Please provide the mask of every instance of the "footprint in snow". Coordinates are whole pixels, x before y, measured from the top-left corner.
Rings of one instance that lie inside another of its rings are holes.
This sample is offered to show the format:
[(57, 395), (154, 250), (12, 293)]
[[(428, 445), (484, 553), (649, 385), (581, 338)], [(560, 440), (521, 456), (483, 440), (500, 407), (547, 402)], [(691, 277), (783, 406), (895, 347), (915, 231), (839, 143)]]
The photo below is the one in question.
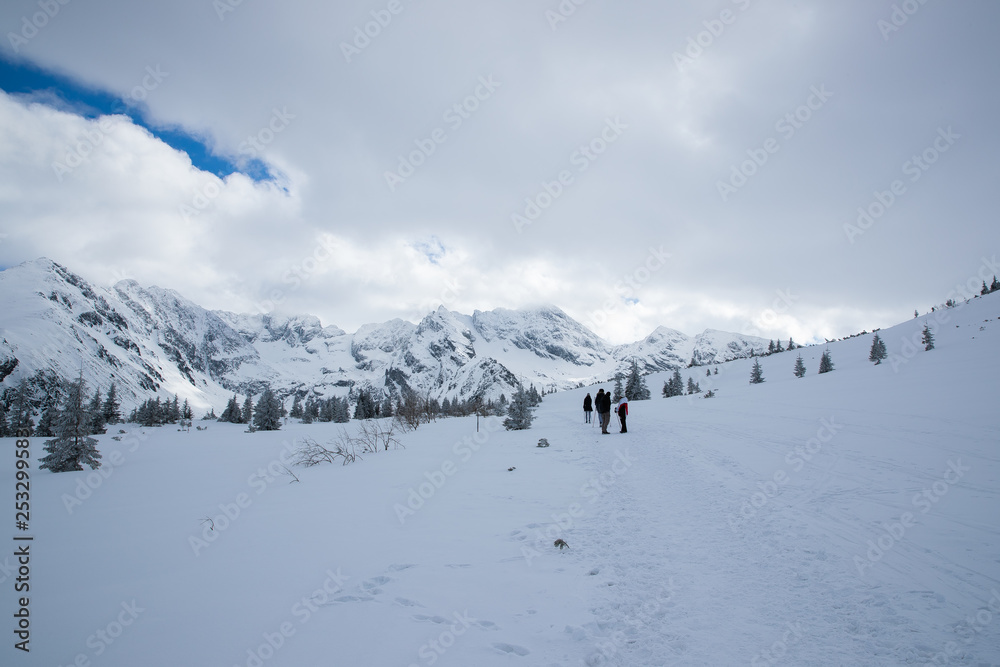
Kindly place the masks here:
[(361, 596), (351, 595), (339, 597), (334, 599), (334, 602), (342, 603), (357, 602), (362, 602), (373, 601), (375, 597), (364, 595)]
[(365, 589), (371, 591), (392, 581), (391, 578), (383, 576), (377, 576), (363, 582), (362, 585)]
[(448, 623), (451, 619), (446, 618), (441, 616), (431, 616), (419, 614), (411, 616), (413, 619), (419, 621), (427, 621), (439, 624)]
[(411, 568), (416, 567), (416, 564), (394, 564), (387, 567), (388, 571), (396, 572), (405, 570)]
[(418, 602), (411, 600), (399, 597), (395, 598), (396, 603), (402, 606), (409, 607), (421, 607), (425, 606)]
[(494, 643), (493, 647), (500, 652), (509, 654), (512, 653), (521, 656), (527, 656), (530, 652), (527, 648), (506, 643)]

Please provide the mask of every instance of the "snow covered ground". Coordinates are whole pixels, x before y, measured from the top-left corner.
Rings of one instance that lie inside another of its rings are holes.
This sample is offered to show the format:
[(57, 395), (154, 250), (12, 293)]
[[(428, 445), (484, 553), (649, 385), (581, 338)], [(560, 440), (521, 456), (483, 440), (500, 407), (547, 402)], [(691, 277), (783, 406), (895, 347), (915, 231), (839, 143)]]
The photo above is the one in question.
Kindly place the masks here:
[[(353, 465), (294, 468), (297, 484), (279, 468), (292, 443), (308, 436), (323, 442), (337, 435), (334, 424), (288, 425), (281, 432), (245, 434), (239, 426), (208, 423), (207, 431), (127, 428), (99, 437), (105, 465), (99, 472), (53, 474), (32, 469), (31, 654), (18, 652), (8, 629), (0, 656), (3, 665), (241, 665), (780, 665), (1000, 665), (1000, 420), (996, 414), (1000, 365), (1000, 294), (945, 313), (948, 322), (936, 323), (937, 350), (912, 346), (924, 317), (881, 332), (891, 357), (879, 367), (867, 362), (870, 335), (830, 345), (835, 372), (816, 375), (821, 347), (763, 358), (765, 384), (750, 386), (750, 360), (730, 362), (709, 378), (702, 367), (684, 371), (717, 397), (658, 398), (666, 374), (648, 378), (654, 400), (632, 403), (628, 434), (603, 435), (582, 420), (583, 389), (547, 396), (530, 431), (508, 432), (474, 418), (442, 420), (401, 436), (405, 448), (371, 455)], [(0, 497), (6, 498), (13, 537), (14, 440), (4, 439), (0, 461)], [(3, 610), (9, 628), (15, 610), (13, 546), (0, 554)], [(805, 379), (792, 377), (793, 360), (801, 351), (809, 372)], [(42, 439), (32, 439), (32, 455), (42, 455)]]

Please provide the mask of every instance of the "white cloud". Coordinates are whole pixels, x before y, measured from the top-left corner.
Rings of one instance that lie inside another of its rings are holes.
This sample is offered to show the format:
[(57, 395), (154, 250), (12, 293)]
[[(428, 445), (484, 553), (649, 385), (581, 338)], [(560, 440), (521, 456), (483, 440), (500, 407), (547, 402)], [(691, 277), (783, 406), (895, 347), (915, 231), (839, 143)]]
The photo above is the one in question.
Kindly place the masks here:
[[(890, 324), (936, 302), (1000, 244), (990, 197), (1000, 139), (990, 68), (998, 50), (989, 32), (1000, 10), (988, 5), (928, 5), (887, 45), (874, 25), (881, 11), (860, 0), (805, 6), (789, 1), (630, 7), (589, 3), (553, 33), (537, 3), (520, 0), (495, 6), (413, 3), (350, 64), (336, 45), (369, 17), (366, 9), (351, 5), (242, 3), (221, 22), (209, 3), (183, 0), (137, 9), (108, 1), (64, 12), (22, 50), (22, 57), (126, 97), (152, 66), (170, 74), (144, 100), (151, 121), (203, 134), (222, 154), (245, 157), (247, 137), (269, 139), (253, 151), (283, 177), (278, 185), (260, 184), (238, 174), (221, 181), (123, 118), (110, 119), (113, 128), (82, 164), (58, 180), (51, 166), (99, 123), (5, 96), (0, 99), (0, 257), (5, 265), (46, 255), (101, 283), (121, 275), (174, 288), (208, 307), (253, 310), (278, 294), (280, 309), (314, 313), (346, 329), (395, 317), (417, 319), (439, 302), (459, 312), (551, 302), (616, 342), (640, 338), (661, 324), (693, 334), (707, 328), (737, 330), (771, 306), (778, 290), (791, 289), (801, 300), (760, 330), (768, 337), (823, 338)], [(900, 174), (900, 165), (948, 123), (964, 136), (856, 245), (846, 242), (841, 225)], [(827, 85), (836, 95), (725, 203), (715, 184), (775, 131), (774, 122), (805, 100), (811, 85)], [(522, 235), (513, 230), (509, 216), (571, 164), (571, 155), (615, 115), (630, 126)], [(502, 84), (394, 194), (387, 189), (383, 173), (419, 140), (445, 124), (442, 114), (490, 74)], [(686, 73), (678, 72), (672, 56), (726, 7), (736, 10), (748, 6)], [(613, 286), (642, 265), (651, 245), (668, 249), (672, 260), (625, 296)], [(334, 239), (335, 255), (299, 278), (325, 240)], [(0, 6), (0, 23), (17, 23), (31, 3)], [(598, 324), (592, 315), (610, 298), (616, 312)], [(270, 128), (276, 109), (289, 116), (279, 132)]]

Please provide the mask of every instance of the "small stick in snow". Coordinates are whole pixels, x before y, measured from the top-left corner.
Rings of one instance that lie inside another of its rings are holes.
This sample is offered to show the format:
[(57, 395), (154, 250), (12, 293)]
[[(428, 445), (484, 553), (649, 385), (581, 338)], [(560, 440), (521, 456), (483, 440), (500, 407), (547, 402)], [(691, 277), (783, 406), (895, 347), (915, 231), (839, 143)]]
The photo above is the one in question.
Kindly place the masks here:
[(554, 546), (559, 548), (561, 550), (564, 548), (569, 548), (568, 544), (562, 539), (560, 538), (561, 539), (556, 539), (554, 542)]

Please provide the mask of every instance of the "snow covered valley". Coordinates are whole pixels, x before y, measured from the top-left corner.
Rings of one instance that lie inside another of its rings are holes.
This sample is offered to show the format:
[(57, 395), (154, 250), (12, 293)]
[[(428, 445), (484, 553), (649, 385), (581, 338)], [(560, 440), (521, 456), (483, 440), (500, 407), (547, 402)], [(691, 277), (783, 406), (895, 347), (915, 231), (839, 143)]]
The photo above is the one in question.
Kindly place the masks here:
[[(530, 430), (508, 432), (489, 419), (447, 418), (399, 435), (403, 447), (365, 456), (351, 465), (291, 466), (289, 453), (306, 437), (325, 443), (338, 435), (339, 425), (287, 423), (280, 431), (245, 433), (243, 426), (206, 422), (207, 430), (113, 426), (99, 438), (103, 468), (58, 474), (37, 470), (43, 439), (31, 439), (30, 665), (71, 666), (542, 665), (1000, 665), (1000, 422), (996, 410), (1000, 365), (1000, 294), (932, 315), (937, 349), (914, 345), (927, 317), (881, 331), (890, 357), (877, 367), (867, 360), (871, 335), (829, 344), (835, 371), (817, 375), (821, 346), (763, 357), (764, 384), (749, 385), (750, 359), (682, 371), (717, 396), (658, 397), (666, 372), (647, 377), (654, 399), (631, 404), (628, 434), (607, 435), (583, 421), (582, 400), (598, 386), (546, 395)], [(7, 501), (14, 536), (15, 439), (0, 440), (0, 493)], [(17, 561), (10, 541), (0, 558), (5, 616), (15, 626)], [(26, 664), (9, 630), (0, 662)], [(794, 378), (793, 363), (801, 352), (809, 374)]]

